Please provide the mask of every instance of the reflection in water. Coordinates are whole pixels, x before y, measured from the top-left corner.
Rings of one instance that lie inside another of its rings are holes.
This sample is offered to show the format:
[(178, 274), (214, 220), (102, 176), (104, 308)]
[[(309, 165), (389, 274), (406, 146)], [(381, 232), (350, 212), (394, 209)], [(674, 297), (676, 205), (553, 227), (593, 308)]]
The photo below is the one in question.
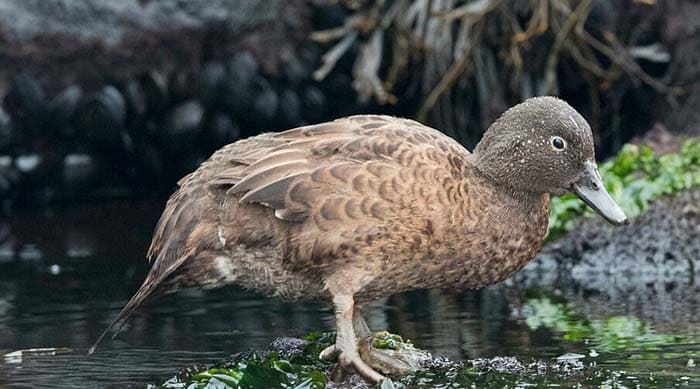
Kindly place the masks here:
[[(311, 331), (331, 329), (332, 325), (330, 310), (323, 304), (293, 304), (265, 298), (233, 287), (206, 292), (187, 291), (161, 298), (132, 320), (116, 339), (105, 341), (92, 357), (83, 356), (87, 349), (141, 283), (148, 268), (144, 254), (162, 205), (130, 204), (69, 209), (48, 213), (20, 215), (0, 222), (0, 355), (28, 348), (65, 347), (72, 351), (52, 355), (31, 355), (20, 360), (9, 358), (0, 360), (0, 385), (68, 387), (72, 386), (139, 385), (171, 376), (177, 369), (197, 363), (210, 363), (236, 352), (263, 347), (278, 336), (300, 336)], [(573, 304), (548, 295), (531, 296), (501, 287), (492, 287), (480, 291), (456, 294), (436, 291), (406, 293), (379, 301), (366, 311), (371, 328), (390, 330), (433, 352), (458, 359), (509, 355), (524, 359), (550, 359), (570, 351), (588, 355), (595, 348), (600, 355), (600, 364), (645, 374), (661, 367), (671, 374), (694, 376), (687, 366), (688, 358), (700, 360), (694, 340), (700, 338), (697, 327), (683, 324), (684, 333), (673, 334), (673, 328), (664, 328), (668, 335), (656, 333), (651, 324), (633, 316), (608, 313), (579, 315), (594, 299), (575, 299)]]

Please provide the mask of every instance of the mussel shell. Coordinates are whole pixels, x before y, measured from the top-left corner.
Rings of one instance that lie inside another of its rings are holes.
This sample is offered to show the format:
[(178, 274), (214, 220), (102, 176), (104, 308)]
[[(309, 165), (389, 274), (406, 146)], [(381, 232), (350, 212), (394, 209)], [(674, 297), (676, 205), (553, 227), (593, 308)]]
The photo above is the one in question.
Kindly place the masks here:
[(120, 133), (124, 126), (126, 118), (126, 103), (121, 93), (113, 85), (107, 85), (97, 92), (86, 98), (77, 115), (78, 123), (82, 135), (89, 139), (94, 141), (114, 143), (121, 141)]
[(280, 92), (280, 101), (278, 113), (280, 123), (285, 127), (294, 127), (299, 125), (303, 122), (302, 113), (302, 105), (301, 100), (296, 93), (289, 89), (285, 89)]
[(220, 100), (222, 95), (224, 94), (223, 89), (224, 82), (226, 78), (226, 68), (221, 62), (207, 62), (199, 75), (199, 94), (202, 102), (207, 108), (215, 110), (220, 108), (222, 105)]
[(0, 151), (14, 144), (15, 138), (14, 140), (15, 135), (14, 135), (12, 119), (2, 107), (0, 107)]
[(191, 143), (197, 139), (201, 131), (204, 114), (204, 109), (198, 101), (194, 100), (188, 100), (178, 105), (167, 114), (162, 127), (162, 139), (167, 148), (171, 150), (181, 150), (187, 148)]
[(211, 113), (206, 116), (204, 127), (204, 142), (212, 151), (226, 144), (234, 141), (240, 137), (240, 128), (234, 124), (231, 118), (228, 114), (220, 113)]
[(8, 94), (3, 98), (3, 104), (9, 114), (19, 121), (23, 121), (27, 120), (34, 121), (45, 112), (46, 99), (44, 90), (37, 79), (27, 73), (19, 73), (12, 78)]
[(253, 103), (253, 124), (260, 129), (273, 127), (275, 126), (274, 122), (279, 108), (279, 98), (276, 92), (270, 86), (264, 86), (261, 91), (257, 95)]
[(49, 112), (50, 122), (53, 125), (60, 127), (67, 126), (71, 124), (79, 107), (83, 94), (82, 88), (77, 85), (70, 85), (52, 99), (49, 104)]
[(146, 105), (146, 114), (152, 117), (160, 115), (166, 108), (168, 103), (168, 89), (166, 76), (157, 71), (153, 70), (140, 76), (140, 83), (144, 93)]
[(171, 74), (168, 81), (168, 90), (170, 94), (170, 104), (178, 103), (195, 97), (197, 92), (197, 79), (189, 73), (181, 71), (176, 71)]
[(146, 96), (140, 83), (133, 79), (127, 82), (123, 89), (124, 95), (126, 102), (128, 119), (130, 123), (137, 121), (142, 118), (143, 118), (146, 112)]
[(317, 122), (322, 120), (328, 116), (328, 108), (326, 96), (318, 86), (311, 85), (304, 90), (302, 99), (303, 117), (309, 122)]

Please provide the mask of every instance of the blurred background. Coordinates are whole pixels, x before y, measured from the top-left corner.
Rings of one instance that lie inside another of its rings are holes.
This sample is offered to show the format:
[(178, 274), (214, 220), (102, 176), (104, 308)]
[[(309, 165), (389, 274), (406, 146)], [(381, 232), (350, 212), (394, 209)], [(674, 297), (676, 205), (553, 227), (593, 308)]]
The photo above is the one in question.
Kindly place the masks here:
[[(642, 138), (653, 142), (676, 136), (700, 136), (700, 3), (688, 0), (251, 0), (0, 0), (0, 352), (44, 346), (85, 350), (142, 281), (148, 266), (144, 257), (152, 229), (178, 179), (192, 170), (220, 146), (262, 132), (277, 131), (357, 113), (383, 113), (414, 118), (440, 129), (471, 149), (489, 124), (508, 107), (531, 96), (550, 94), (564, 98), (588, 119), (596, 136), (598, 159), (611, 157), (627, 142)], [(321, 307), (298, 307), (276, 302), (273, 309), (257, 297), (235, 290), (202, 297), (196, 294), (170, 298), (137, 320), (127, 336), (102, 346), (115, 352), (98, 353), (81, 373), (65, 367), (82, 359), (73, 354), (60, 362), (39, 359), (21, 369), (6, 360), (0, 369), (0, 384), (52, 382), (64, 376), (67, 386), (84, 381), (114, 383), (129, 376), (140, 385), (193, 361), (205, 362), (226, 353), (259, 346), (279, 335), (295, 335), (328, 327), (328, 312)], [(507, 296), (488, 294), (484, 302), (478, 293), (436, 304), (431, 312), (398, 320), (394, 308), (442, 298), (418, 293), (390, 301), (381, 326), (400, 329), (454, 357), (472, 357), (533, 346), (532, 354), (554, 355), (562, 349), (520, 323), (511, 342), (500, 338), (500, 325), (510, 326)], [(484, 337), (465, 341), (453, 327), (465, 320)], [(453, 325), (445, 337), (432, 325), (446, 316)], [(232, 314), (231, 301), (250, 316), (245, 320)], [(296, 323), (286, 323), (291, 311)], [(104, 370), (122, 364), (122, 370)]]

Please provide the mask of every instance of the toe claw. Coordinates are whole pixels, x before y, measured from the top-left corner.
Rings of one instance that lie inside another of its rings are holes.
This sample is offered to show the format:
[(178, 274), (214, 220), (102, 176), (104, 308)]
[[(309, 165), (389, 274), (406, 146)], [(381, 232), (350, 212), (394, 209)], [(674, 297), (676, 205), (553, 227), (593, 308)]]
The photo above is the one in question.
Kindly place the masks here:
[(367, 381), (375, 384), (382, 382), (385, 378), (384, 376), (365, 363), (358, 355), (350, 360), (350, 364), (353, 366), (357, 373)]
[(319, 355), (319, 359), (324, 360), (330, 360), (337, 354), (337, 350), (335, 345), (331, 345), (323, 350), (321, 352)]

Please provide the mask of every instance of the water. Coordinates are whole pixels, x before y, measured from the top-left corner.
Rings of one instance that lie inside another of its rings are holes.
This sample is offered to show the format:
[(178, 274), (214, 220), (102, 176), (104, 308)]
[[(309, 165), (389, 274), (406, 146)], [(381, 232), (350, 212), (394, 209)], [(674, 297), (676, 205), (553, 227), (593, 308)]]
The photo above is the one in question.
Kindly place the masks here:
[[(331, 311), (324, 304), (292, 304), (269, 299), (233, 287), (208, 292), (188, 291), (161, 298), (136, 317), (115, 340), (107, 339), (92, 357), (84, 356), (87, 349), (141, 283), (149, 266), (143, 257), (154, 225), (162, 208), (162, 202), (69, 208), (56, 211), (26, 211), (0, 223), (0, 357), (0, 387), (67, 387), (142, 386), (168, 378), (183, 366), (212, 363), (238, 351), (264, 347), (277, 336), (301, 336), (311, 331), (332, 329)], [(613, 371), (627, 385), (663, 385), (700, 386), (700, 366), (700, 342), (700, 325), (694, 319), (698, 308), (676, 301), (670, 314), (656, 316), (654, 309), (630, 310), (638, 301), (619, 301), (601, 306), (599, 296), (567, 293), (559, 296), (555, 291), (498, 286), (474, 292), (456, 293), (423, 290), (381, 300), (367, 311), (367, 320), (372, 328), (390, 330), (412, 340), (418, 346), (455, 359), (508, 355), (527, 361), (533, 358), (550, 361), (568, 352), (586, 355), (586, 364), (595, 363), (597, 371)], [(19, 355), (15, 351), (36, 348), (65, 348), (53, 355)]]

